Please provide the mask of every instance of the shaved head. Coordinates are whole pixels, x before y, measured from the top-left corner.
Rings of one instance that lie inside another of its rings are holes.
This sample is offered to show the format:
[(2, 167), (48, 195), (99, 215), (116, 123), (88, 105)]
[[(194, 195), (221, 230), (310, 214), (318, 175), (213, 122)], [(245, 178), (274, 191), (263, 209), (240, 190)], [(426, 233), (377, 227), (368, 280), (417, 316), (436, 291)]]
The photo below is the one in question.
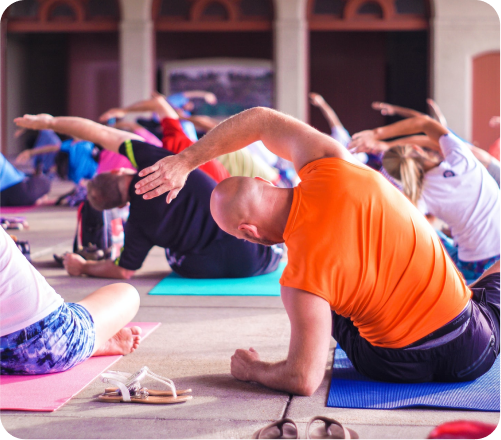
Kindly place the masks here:
[[(214, 219), (221, 229), (235, 237), (266, 245), (272, 245), (283, 241), (282, 237), (285, 224), (281, 227), (280, 217), (284, 217), (274, 209), (280, 205), (277, 201), (285, 197), (288, 190), (275, 187), (266, 181), (245, 177), (230, 177), (218, 184), (211, 195), (211, 212)], [(290, 204), (287, 213), (283, 213), (287, 219), (290, 208)]]

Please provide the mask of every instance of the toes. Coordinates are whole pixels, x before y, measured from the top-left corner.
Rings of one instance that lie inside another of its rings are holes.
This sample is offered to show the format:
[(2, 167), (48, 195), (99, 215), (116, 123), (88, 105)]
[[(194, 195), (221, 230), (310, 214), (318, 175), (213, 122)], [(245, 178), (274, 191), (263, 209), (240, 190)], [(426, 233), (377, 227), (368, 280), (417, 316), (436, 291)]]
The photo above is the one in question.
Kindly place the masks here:
[(132, 335), (139, 335), (143, 332), (142, 331), (141, 327), (137, 326), (132, 326), (134, 327), (130, 327), (130, 328)]

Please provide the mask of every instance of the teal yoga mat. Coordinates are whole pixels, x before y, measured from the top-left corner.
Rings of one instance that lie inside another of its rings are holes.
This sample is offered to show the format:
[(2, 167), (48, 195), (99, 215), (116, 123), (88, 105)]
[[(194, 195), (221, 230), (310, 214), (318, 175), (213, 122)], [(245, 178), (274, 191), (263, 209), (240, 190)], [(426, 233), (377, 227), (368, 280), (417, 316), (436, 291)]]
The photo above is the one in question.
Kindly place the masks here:
[(194, 279), (184, 278), (174, 273), (172, 273), (157, 284), (149, 293), (151, 295), (191, 295), (214, 296), (280, 296), (280, 289), (279, 280), (287, 263), (281, 262), (277, 270), (268, 274), (245, 278), (204, 279)]

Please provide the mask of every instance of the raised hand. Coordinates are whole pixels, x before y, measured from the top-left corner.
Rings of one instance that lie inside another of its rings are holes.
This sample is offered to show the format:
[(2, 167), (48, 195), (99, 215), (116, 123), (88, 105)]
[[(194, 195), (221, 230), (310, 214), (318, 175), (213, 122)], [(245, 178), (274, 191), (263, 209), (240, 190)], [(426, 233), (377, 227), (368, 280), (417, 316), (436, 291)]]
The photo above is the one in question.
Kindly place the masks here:
[(166, 200), (168, 204), (175, 199), (182, 188), (183, 188), (187, 178), (192, 169), (184, 158), (182, 154), (177, 155), (168, 156), (160, 160), (153, 165), (144, 169), (139, 172), (139, 177), (145, 177), (135, 184), (136, 194), (144, 194), (143, 199), (151, 199), (168, 192)]
[(54, 118), (48, 114), (44, 114), (32, 115), (26, 114), (22, 117), (14, 118), (14, 123), (19, 127), (35, 130), (39, 130), (51, 128), (51, 125)]
[(360, 153), (362, 152), (375, 154), (386, 150), (390, 147), (387, 143), (377, 139), (374, 130), (364, 130), (364, 131), (354, 134), (350, 143), (348, 147), (349, 151), (353, 153)]
[(381, 102), (377, 102), (377, 101), (372, 103), (372, 108), (375, 110), (380, 111), (382, 115), (386, 116), (390, 116), (395, 114), (395, 109), (393, 105), (387, 103)]
[(16, 158), (15, 160), (15, 164), (24, 164), (28, 162), (31, 157), (31, 153), (30, 150), (25, 150), (19, 154)]
[(119, 108), (112, 108), (107, 111), (100, 116), (99, 119), (100, 122), (105, 122), (109, 120), (110, 119), (115, 118), (119, 119), (124, 117), (126, 113), (123, 109)]
[(492, 116), (489, 122), (489, 126), (492, 128), (498, 127), (500, 124), (500, 117), (498, 116)]
[(211, 92), (207, 92), (204, 97), (205, 102), (210, 105), (216, 105), (218, 101), (216, 96), (215, 94)]
[(318, 107), (322, 105), (325, 101), (323, 97), (320, 94), (311, 92), (313, 93), (309, 93), (310, 103), (313, 105)]

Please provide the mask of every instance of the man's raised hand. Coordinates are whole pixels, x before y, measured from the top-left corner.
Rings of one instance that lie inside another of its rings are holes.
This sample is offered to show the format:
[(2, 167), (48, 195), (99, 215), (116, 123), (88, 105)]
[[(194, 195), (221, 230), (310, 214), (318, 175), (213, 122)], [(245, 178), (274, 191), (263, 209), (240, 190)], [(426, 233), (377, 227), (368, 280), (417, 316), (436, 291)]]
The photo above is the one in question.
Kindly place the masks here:
[(54, 118), (49, 114), (44, 114), (32, 115), (26, 114), (22, 117), (14, 118), (14, 123), (19, 127), (35, 130), (50, 129), (51, 125)]
[(126, 113), (123, 109), (119, 108), (112, 108), (107, 111), (100, 116), (99, 119), (100, 122), (105, 122), (111, 119), (115, 118), (119, 119), (124, 117)]
[(168, 156), (160, 160), (153, 165), (144, 169), (139, 172), (139, 177), (145, 177), (135, 184), (136, 194), (143, 194), (143, 199), (151, 199), (168, 192), (166, 200), (168, 204), (175, 199), (180, 191), (184, 186), (187, 178), (192, 169), (181, 154), (173, 156)]

